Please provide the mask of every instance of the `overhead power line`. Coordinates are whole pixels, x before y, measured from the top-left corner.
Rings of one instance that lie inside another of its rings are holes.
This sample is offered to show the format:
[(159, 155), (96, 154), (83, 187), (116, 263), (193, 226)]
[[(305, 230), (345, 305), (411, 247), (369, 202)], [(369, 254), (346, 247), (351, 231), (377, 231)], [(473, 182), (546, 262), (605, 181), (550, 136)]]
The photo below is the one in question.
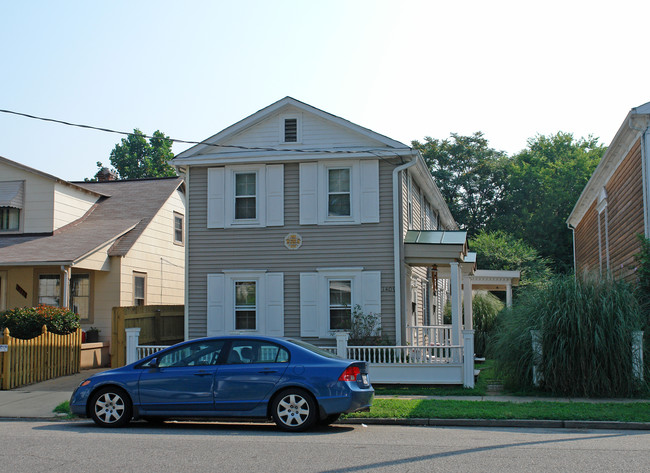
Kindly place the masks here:
[[(309, 153), (344, 154), (352, 154), (362, 152), (370, 153), (383, 160), (384, 158), (376, 154), (381, 151), (394, 153), (395, 157), (403, 158), (397, 152), (389, 149), (368, 149), (346, 150), (335, 150), (313, 149), (289, 148), (255, 147), (250, 147), (238, 145), (230, 145), (215, 143), (209, 143), (205, 141), (194, 141), (171, 138), (165, 138), (175, 143), (195, 145), (203, 145), (211, 147), (224, 148), (231, 148), (252, 151), (277, 151), (286, 152)], [(136, 136), (136, 133), (116, 130), (107, 128), (75, 123), (51, 118), (42, 117), (10, 110), (0, 109), (0, 112), (24, 117), (32, 119), (60, 124), (68, 126), (81, 128), (128, 136)], [(143, 134), (139, 136), (149, 139), (156, 138), (152, 136)]]

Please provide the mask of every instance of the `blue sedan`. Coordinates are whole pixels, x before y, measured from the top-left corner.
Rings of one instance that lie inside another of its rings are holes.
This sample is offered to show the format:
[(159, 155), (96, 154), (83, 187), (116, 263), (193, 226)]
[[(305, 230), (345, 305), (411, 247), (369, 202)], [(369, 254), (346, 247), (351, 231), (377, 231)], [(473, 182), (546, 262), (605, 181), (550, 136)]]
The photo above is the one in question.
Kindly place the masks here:
[(289, 431), (301, 431), (316, 425), (327, 425), (337, 420), (341, 414), (369, 409), (374, 396), (374, 390), (369, 382), (367, 363), (339, 358), (310, 344), (298, 340), (253, 336), (230, 336), (198, 339), (177, 344), (129, 365), (97, 374), (83, 381), (72, 394), (70, 405), (72, 412), (80, 416), (92, 418), (101, 427), (120, 427), (128, 424), (132, 418), (159, 421), (171, 418), (272, 418), (279, 428)]

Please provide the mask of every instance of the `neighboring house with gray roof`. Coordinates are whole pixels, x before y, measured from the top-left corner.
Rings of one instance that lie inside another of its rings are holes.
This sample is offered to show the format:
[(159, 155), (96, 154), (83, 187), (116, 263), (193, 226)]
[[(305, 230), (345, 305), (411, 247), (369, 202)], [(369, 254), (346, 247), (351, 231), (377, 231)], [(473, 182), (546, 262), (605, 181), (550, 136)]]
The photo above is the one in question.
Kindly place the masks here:
[(0, 309), (43, 304), (70, 307), (80, 315), (83, 328), (96, 327), (100, 329), (100, 340), (109, 341), (111, 334), (111, 310), (117, 306), (183, 304), (184, 290), (185, 232), (185, 188), (181, 178), (172, 178), (95, 182), (68, 182), (0, 156)]

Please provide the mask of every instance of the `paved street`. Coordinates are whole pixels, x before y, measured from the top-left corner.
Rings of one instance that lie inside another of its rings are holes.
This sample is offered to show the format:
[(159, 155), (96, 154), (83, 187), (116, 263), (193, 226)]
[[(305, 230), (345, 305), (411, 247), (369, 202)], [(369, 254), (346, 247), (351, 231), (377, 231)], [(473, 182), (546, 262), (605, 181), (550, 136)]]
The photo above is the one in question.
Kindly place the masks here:
[(590, 431), (515, 429), (439, 428), (427, 427), (339, 425), (302, 434), (279, 433), (272, 424), (169, 423), (156, 427), (139, 422), (126, 429), (103, 430), (86, 421), (62, 422), (0, 421), (0, 470), (10, 472), (85, 472), (95, 469), (103, 472), (120, 471), (247, 472), (360, 472), (364, 471), (391, 472), (542, 472), (646, 472), (650, 463), (650, 433), (631, 431)]

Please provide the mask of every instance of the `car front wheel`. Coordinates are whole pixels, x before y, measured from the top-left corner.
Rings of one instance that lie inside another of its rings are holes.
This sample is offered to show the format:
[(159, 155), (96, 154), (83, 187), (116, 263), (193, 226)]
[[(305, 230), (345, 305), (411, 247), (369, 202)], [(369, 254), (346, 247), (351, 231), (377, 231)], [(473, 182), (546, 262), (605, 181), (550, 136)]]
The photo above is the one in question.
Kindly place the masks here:
[(132, 404), (127, 394), (122, 390), (118, 388), (103, 388), (93, 395), (90, 405), (90, 411), (91, 417), (96, 424), (102, 427), (121, 427), (127, 425), (131, 419), (132, 415)]
[(272, 407), (272, 416), (277, 426), (286, 431), (302, 431), (307, 429), (315, 423), (318, 415), (316, 402), (312, 396), (305, 390), (295, 388), (283, 391), (275, 397)]

